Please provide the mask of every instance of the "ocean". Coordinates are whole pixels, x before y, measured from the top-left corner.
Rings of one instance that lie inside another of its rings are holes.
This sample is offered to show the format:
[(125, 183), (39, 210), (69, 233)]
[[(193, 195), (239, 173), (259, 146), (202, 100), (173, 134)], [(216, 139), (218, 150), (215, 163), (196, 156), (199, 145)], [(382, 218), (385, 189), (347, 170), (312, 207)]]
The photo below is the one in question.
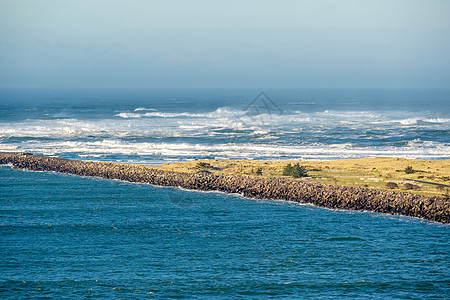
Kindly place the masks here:
[[(101, 299), (174, 298), (189, 299), (224, 298), (417, 299), (450, 299), (450, 267), (449, 226), (412, 218), (364, 212), (335, 211), (287, 202), (246, 199), (238, 195), (200, 192), (54, 173), (16, 170), (8, 166), (0, 166), (0, 299), (54, 298), (59, 299), (97, 298)], [(318, 160), (387, 156), (424, 159), (450, 159), (450, 90), (222, 90), (218, 89), (186, 90), (83, 90), (5, 89), (0, 91), (0, 151), (28, 152), (74, 159), (151, 164), (206, 158), (223, 159), (275, 159)]]
[(279, 159), (322, 160), (367, 157), (388, 156), (422, 159), (450, 159), (450, 90), (222, 90), (218, 89), (188, 90), (28, 90), (0, 90), (0, 151), (25, 151), (68, 158), (143, 163), (158, 163), (206, 158), (219, 159)]

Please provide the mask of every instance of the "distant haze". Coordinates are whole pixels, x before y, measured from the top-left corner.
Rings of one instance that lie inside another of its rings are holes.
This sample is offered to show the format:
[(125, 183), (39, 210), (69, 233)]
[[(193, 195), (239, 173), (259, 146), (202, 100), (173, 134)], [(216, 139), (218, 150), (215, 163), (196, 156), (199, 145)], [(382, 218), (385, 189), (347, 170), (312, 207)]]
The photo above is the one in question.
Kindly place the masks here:
[(271, 1), (243, 0), (239, 1), (185, 0), (156, 1), (136, 0), (0, 0), (0, 87), (82, 87), (169, 88), (173, 87), (194, 88), (212, 87), (235, 88), (247, 87), (264, 88), (448, 88), (450, 80), (450, 0), (405, 0), (371, 1), (357, 0), (315, 1), (283, 0)]

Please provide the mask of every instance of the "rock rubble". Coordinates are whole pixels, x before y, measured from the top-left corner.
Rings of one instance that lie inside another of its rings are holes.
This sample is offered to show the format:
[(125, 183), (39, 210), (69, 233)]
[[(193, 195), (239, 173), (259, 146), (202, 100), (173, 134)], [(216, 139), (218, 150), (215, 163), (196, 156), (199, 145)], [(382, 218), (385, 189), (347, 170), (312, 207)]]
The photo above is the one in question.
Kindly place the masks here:
[(267, 178), (252, 176), (219, 175), (208, 173), (181, 173), (157, 169), (148, 166), (102, 162), (93, 162), (41, 156), (28, 153), (19, 154), (15, 153), (0, 153), (0, 164), (11, 164), (16, 168), (38, 171), (50, 171), (85, 176), (90, 176), (163, 186), (168, 186), (205, 191), (219, 191), (227, 193), (237, 193), (249, 198), (283, 200), (312, 204), (321, 207), (346, 210), (368, 211), (421, 218), (437, 222), (450, 223), (450, 201), (444, 198), (423, 196), (407, 193), (399, 193), (372, 189), (322, 184), (314, 182), (283, 178)]

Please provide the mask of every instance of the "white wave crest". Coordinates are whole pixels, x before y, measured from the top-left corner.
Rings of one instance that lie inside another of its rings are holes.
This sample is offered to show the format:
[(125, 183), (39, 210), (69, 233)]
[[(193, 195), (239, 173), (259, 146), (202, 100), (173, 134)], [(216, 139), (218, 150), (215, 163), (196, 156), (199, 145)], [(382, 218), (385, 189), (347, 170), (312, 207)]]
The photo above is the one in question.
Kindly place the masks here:
[[(250, 115), (245, 111), (223, 107), (207, 112), (160, 112), (150, 108), (138, 107), (132, 112), (119, 112), (109, 119), (91, 120), (67, 119), (45, 120), (29, 120), (8, 123), (0, 121), (0, 150), (9, 151), (21, 148), (25, 151), (41, 153), (77, 153), (90, 156), (115, 154), (126, 155), (158, 155), (166, 159), (176, 159), (184, 156), (193, 158), (201, 156), (211, 156), (225, 158), (277, 158), (324, 159), (381, 156), (399, 156), (403, 157), (437, 159), (448, 158), (450, 152), (449, 143), (428, 141), (450, 129), (450, 119), (424, 113), (412, 113), (391, 112), (383, 114), (373, 112), (329, 111), (307, 113), (300, 111), (285, 112), (281, 114), (268, 114)], [(411, 141), (409, 135), (415, 124), (419, 124), (419, 129), (428, 127), (436, 132), (429, 138), (418, 131), (418, 139)], [(226, 144), (236, 137), (243, 137), (247, 141), (252, 139), (259, 144)], [(372, 146), (362, 147), (353, 146), (349, 140), (362, 141), (373, 141)], [(380, 146), (379, 140), (394, 138), (397, 146)], [(155, 143), (163, 139), (174, 141), (181, 137), (187, 143)], [(208, 141), (211, 145), (195, 144), (198, 137)], [(328, 139), (328, 143), (314, 143), (314, 137), (321, 141)], [(299, 146), (289, 146), (297, 141)], [(305, 140), (311, 141), (307, 146)]]
[(391, 120), (387, 120), (379, 122), (373, 122), (376, 123), (395, 123), (403, 125), (417, 125), (438, 124), (450, 124), (450, 119), (442, 118), (431, 118), (411, 117), (413, 118), (399, 119)]
[(245, 115), (246, 112), (241, 110), (231, 109), (226, 107), (222, 107), (217, 109), (214, 111), (202, 113), (182, 112), (175, 113), (171, 112), (160, 112), (155, 109), (143, 108), (135, 108), (134, 113), (128, 112), (121, 112), (115, 115), (124, 118), (138, 118), (145, 117), (150, 118), (154, 117), (163, 118), (224, 118)]
[(141, 116), (141, 114), (133, 113), (127, 113), (121, 112), (123, 113), (119, 113), (114, 116), (116, 116), (121, 117), (126, 119), (131, 118), (140, 118)]
[[(85, 142), (77, 141), (29, 141), (22, 144), (20, 150), (37, 153), (52, 154), (77, 153), (81, 157), (101, 157), (113, 154), (122, 155), (155, 156), (159, 159), (180, 160), (192, 159), (205, 156), (226, 159), (285, 159), (322, 160), (348, 158), (375, 157), (381, 156), (392, 157), (400, 157), (420, 159), (436, 159), (449, 158), (450, 146), (442, 143), (429, 141), (425, 142), (415, 141), (410, 143), (405, 147), (360, 147), (349, 144), (324, 144), (318, 143), (313, 145), (289, 146), (265, 144), (258, 145), (252, 144), (218, 144), (212, 145), (181, 143), (170, 143), (130, 142), (118, 140), (106, 140)], [(17, 146), (0, 143), (0, 151), (17, 151)]]
[(134, 109), (135, 112), (142, 111), (156, 111), (158, 110), (151, 108), (139, 107)]
[(450, 124), (450, 119), (446, 118), (431, 118), (423, 120), (426, 122), (433, 123), (446, 123)]

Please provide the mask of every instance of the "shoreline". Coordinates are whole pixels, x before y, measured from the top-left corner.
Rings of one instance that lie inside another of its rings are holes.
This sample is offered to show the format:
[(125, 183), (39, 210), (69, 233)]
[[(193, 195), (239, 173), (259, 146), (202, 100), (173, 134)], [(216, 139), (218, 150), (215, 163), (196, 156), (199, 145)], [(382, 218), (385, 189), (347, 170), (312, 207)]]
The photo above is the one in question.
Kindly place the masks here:
[(177, 172), (144, 165), (135, 165), (105, 162), (93, 162), (41, 156), (27, 153), (0, 153), (0, 164), (12, 164), (14, 168), (36, 171), (52, 171), (82, 176), (91, 176), (106, 179), (116, 179), (131, 182), (152, 184), (158, 186), (167, 186), (184, 188), (189, 190), (210, 191), (216, 191), (231, 194), (240, 194), (247, 198), (288, 201), (299, 203), (305, 203), (324, 208), (343, 210), (364, 211), (406, 216), (419, 218), (441, 223), (450, 223), (450, 201), (440, 197), (431, 197), (422, 195), (358, 187), (325, 184), (312, 181), (303, 181), (287, 178), (271, 178), (254, 176), (205, 173), (206, 172), (197, 173)]

